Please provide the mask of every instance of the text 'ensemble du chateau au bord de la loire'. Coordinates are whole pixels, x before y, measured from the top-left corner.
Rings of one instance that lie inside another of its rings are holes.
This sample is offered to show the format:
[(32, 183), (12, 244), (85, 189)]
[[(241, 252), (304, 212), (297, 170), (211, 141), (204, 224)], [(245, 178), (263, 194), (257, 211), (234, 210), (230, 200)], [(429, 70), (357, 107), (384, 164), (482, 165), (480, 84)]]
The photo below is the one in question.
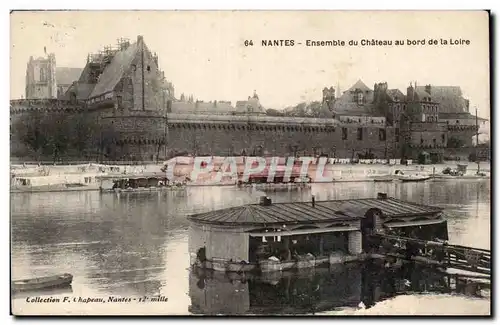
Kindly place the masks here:
[(457, 38), (424, 38), (420, 39), (388, 39), (384, 40), (378, 39), (369, 39), (347, 40), (336, 39), (326, 40), (296, 40), (290, 39), (284, 40), (270, 39), (254, 42), (254, 40), (245, 40), (243, 44), (247, 47), (251, 47), (255, 45), (259, 45), (263, 47), (295, 47), (299, 46), (312, 47), (331, 47), (358, 46), (362, 47), (383, 46), (463, 46), (467, 46), (471, 44), (471, 41), (467, 39)]

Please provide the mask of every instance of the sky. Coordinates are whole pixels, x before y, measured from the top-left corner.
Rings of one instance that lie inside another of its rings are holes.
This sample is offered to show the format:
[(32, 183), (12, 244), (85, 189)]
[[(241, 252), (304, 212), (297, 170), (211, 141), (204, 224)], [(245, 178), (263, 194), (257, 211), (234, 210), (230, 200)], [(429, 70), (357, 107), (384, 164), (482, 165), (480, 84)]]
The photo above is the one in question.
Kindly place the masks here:
[[(141, 34), (151, 51), (158, 53), (160, 67), (165, 73), (166, 78), (174, 84), (176, 97), (182, 93), (191, 94), (201, 100), (228, 100), (233, 102), (245, 99), (256, 91), (264, 107), (279, 109), (305, 101), (321, 100), (323, 87), (338, 86), (343, 92), (360, 79), (372, 89), (375, 82), (387, 82), (390, 88), (398, 88), (405, 93), (409, 83), (460, 86), (465, 97), (470, 99), (471, 114), (477, 106), (480, 117), (490, 118), (489, 83), (489, 47), (488, 16), (486, 12), (443, 12), (381, 11), (377, 12), (335, 11), (106, 11), (56, 11), (52, 12), (15, 12), (11, 14), (11, 99), (24, 97), (26, 65), (30, 56), (44, 56), (44, 48), (56, 55), (57, 67), (84, 67), (88, 53), (97, 52), (107, 45), (114, 45), (120, 37), (129, 38), (133, 43)], [(348, 40), (404, 40), (405, 46), (348, 46)], [(470, 40), (470, 45), (435, 45), (413, 46), (405, 45), (408, 40)], [(344, 40), (346, 47), (305, 47), (306, 40)], [(295, 47), (263, 47), (261, 40), (294, 40)], [(245, 46), (245, 40), (252, 41), (253, 46)]]

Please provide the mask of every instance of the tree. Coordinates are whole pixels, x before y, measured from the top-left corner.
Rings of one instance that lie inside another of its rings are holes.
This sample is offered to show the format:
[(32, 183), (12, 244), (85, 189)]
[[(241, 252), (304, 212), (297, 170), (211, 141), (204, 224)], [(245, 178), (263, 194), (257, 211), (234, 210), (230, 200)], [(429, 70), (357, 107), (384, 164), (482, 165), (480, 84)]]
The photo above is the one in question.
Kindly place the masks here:
[(46, 115), (42, 122), (45, 128), (45, 133), (47, 137), (47, 142), (45, 148), (45, 153), (52, 155), (53, 162), (55, 162), (60, 158), (66, 154), (68, 150), (71, 146), (70, 142), (72, 129), (71, 120), (70, 116), (63, 112), (52, 115)]
[(87, 149), (92, 146), (92, 140), (100, 135), (98, 133), (100, 130), (97, 123), (90, 115), (86, 113), (73, 115), (68, 122), (72, 125), (71, 134), (71, 147), (83, 154)]
[(284, 116), (285, 114), (281, 111), (279, 111), (275, 109), (267, 109), (266, 111), (266, 115), (271, 116)]
[(286, 108), (284, 114), (285, 116), (302, 117), (325, 118), (332, 118), (333, 114), (325, 104), (324, 106), (321, 102), (315, 101), (309, 103), (303, 102), (300, 103), (295, 106)]
[(32, 156), (38, 161), (42, 156), (46, 158), (50, 157), (54, 162), (66, 156), (72, 152), (83, 158), (86, 152), (99, 147), (99, 143), (93, 140), (99, 137), (100, 127), (96, 120), (85, 113), (79, 114), (69, 114), (66, 112), (48, 112), (33, 111), (22, 115), (14, 121), (11, 127), (11, 136), (12, 140), (22, 144), (29, 152), (20, 153), (23, 155)]
[(43, 113), (35, 111), (24, 116), (18, 117), (11, 126), (11, 129), (13, 141), (17, 141), (24, 145), (29, 150), (38, 158), (46, 148), (48, 141), (47, 130)]

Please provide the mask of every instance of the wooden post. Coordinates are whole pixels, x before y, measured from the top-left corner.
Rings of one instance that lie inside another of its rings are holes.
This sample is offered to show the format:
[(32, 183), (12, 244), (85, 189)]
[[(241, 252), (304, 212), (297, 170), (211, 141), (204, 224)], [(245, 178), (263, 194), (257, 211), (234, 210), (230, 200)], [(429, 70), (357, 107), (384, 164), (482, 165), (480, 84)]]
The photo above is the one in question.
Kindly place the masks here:
[(323, 256), (324, 250), (323, 246), (324, 244), (324, 238), (322, 233), (320, 236), (320, 242), (319, 244), (320, 248), (319, 246), (320, 250), (320, 256)]

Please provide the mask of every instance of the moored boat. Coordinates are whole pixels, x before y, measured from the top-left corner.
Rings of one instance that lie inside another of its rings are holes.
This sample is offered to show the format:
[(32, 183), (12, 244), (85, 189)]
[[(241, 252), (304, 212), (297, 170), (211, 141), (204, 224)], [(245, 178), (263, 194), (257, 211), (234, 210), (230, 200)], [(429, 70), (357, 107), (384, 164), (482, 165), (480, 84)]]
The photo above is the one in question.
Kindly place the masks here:
[(307, 189), (311, 188), (311, 179), (307, 176), (303, 176), (298, 172), (293, 170), (289, 172), (288, 177), (282, 165), (280, 169), (279, 167), (275, 172), (273, 177), (269, 178), (269, 170), (265, 170), (261, 173), (249, 175), (246, 179), (243, 174), (240, 172), (238, 183), (238, 187), (252, 187), (257, 190), (262, 191), (276, 191), (285, 190), (283, 191), (294, 190)]
[(50, 276), (27, 279), (16, 280), (11, 282), (11, 290), (15, 292), (21, 292), (42, 290), (46, 289), (70, 287), (74, 276), (68, 273), (58, 275)]
[(394, 177), (390, 175), (385, 175), (381, 176), (374, 176), (370, 178), (375, 182), (392, 182), (394, 181)]
[(477, 172), (473, 173), (468, 173), (467, 168), (468, 166), (464, 164), (457, 164), (457, 168), (453, 169), (449, 167), (445, 168), (440, 174), (435, 174), (431, 177), (435, 180), (459, 180), (463, 179), (467, 180), (471, 180), (475, 179), (480, 180), (485, 179), (489, 179), (490, 177), (489, 173), (482, 171), (478, 170)]
[(72, 191), (98, 191), (100, 186), (99, 178), (103, 175), (99, 173), (85, 173), (81, 174), (63, 174), (57, 175), (35, 176), (12, 175), (11, 180), (10, 193), (36, 192), (49, 192)]
[(397, 177), (397, 179), (403, 182), (417, 182), (429, 180), (432, 177), (428, 175), (422, 175), (416, 174), (414, 175), (401, 175)]

